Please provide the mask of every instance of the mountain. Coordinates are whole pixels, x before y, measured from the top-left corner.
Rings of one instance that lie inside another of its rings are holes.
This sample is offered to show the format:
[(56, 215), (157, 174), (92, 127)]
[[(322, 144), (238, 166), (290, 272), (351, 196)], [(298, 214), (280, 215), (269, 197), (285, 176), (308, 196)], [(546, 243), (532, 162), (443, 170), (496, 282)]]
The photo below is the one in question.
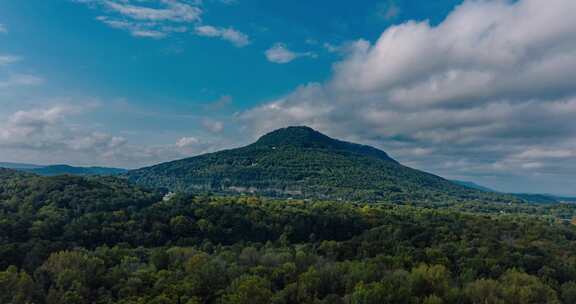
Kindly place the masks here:
[(557, 197), (551, 195), (539, 194), (519, 193), (515, 193), (511, 195), (513, 195), (524, 201), (532, 203), (545, 204), (553, 204), (558, 203), (560, 202)]
[(78, 167), (67, 165), (47, 165), (47, 166), (31, 164), (12, 163), (6, 162), (0, 162), (0, 168), (12, 169), (16, 170), (29, 172), (44, 176), (67, 175), (80, 175), (84, 176), (97, 175), (118, 175), (126, 172), (126, 169), (102, 167)]
[(95, 167), (77, 167), (66, 165), (51, 165), (49, 166), (40, 167), (24, 170), (26, 171), (46, 176), (63, 175), (118, 175), (126, 172), (128, 170), (117, 168)]
[(469, 181), (451, 180), (453, 182), (462, 186), (464, 186), (473, 189), (486, 192), (496, 192), (496, 191), (478, 184)]
[(504, 195), (485, 193), (456, 184), (437, 176), (401, 165), (386, 153), (373, 147), (336, 140), (307, 127), (289, 127), (266, 134), (253, 144), (243, 147), (179, 160), (127, 172), (125, 176), (135, 183), (149, 187), (162, 187), (173, 191), (233, 193), (253, 193), (267, 196), (313, 198), (385, 200), (403, 202), (410, 200), (429, 201), (438, 201), (485, 199), (498, 201), (511, 199)]
[(512, 195), (524, 201), (532, 203), (548, 204), (565, 203), (576, 203), (576, 197), (565, 197), (548, 194), (544, 194), (522, 193), (514, 193)]
[[(508, 195), (513, 196), (520, 200), (528, 203), (547, 204), (570, 203), (576, 203), (576, 197), (570, 197), (560, 196), (549, 194), (527, 193), (508, 193)], [(475, 183), (466, 181), (452, 180), (453, 182), (466, 187), (486, 192), (498, 192), (491, 189)]]
[(558, 201), (566, 203), (576, 203), (576, 197), (570, 197), (558, 196), (554, 196)]
[(33, 169), (40, 168), (43, 166), (32, 164), (15, 163), (5, 162), (0, 162), (0, 168), (13, 169), (22, 170), (29, 169)]

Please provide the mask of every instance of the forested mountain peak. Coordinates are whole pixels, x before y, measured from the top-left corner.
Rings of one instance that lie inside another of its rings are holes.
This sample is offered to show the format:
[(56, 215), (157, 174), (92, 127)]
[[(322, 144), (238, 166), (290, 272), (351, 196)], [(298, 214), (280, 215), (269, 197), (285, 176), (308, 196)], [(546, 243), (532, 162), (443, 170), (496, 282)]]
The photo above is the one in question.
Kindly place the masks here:
[(511, 199), (502, 195), (485, 193), (458, 185), (437, 176), (401, 165), (382, 151), (373, 147), (333, 139), (308, 127), (289, 127), (268, 133), (252, 144), (244, 147), (178, 160), (128, 172), (125, 176), (130, 180), (140, 185), (153, 188), (165, 188), (170, 190), (196, 193), (209, 192), (234, 194), (239, 193), (249, 193), (277, 197), (314, 198), (330, 198), (348, 200), (384, 200), (397, 202), (416, 201), (431, 201), (444, 203), (456, 199), (482, 199), (504, 201)]
[(388, 156), (385, 152), (373, 147), (341, 141), (330, 137), (307, 126), (293, 126), (273, 131), (263, 136), (255, 143), (251, 146), (277, 148), (289, 147), (304, 148), (311, 148), (331, 150), (359, 154), (365, 156), (374, 157), (397, 163), (397, 162)]

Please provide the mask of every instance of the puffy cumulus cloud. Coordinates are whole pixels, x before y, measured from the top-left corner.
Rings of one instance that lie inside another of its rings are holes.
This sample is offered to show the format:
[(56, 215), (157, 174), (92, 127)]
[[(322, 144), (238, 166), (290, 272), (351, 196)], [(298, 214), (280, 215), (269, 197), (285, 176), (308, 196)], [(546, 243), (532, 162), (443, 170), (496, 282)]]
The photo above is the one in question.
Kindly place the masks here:
[(265, 51), (265, 55), (268, 61), (279, 64), (285, 64), (290, 62), (298, 58), (303, 57), (308, 57), (315, 58), (317, 55), (311, 52), (305, 52), (301, 53), (292, 51), (283, 43), (275, 43), (272, 47)]
[[(467, 1), (453, 10), (437, 27), (425, 22), (411, 22), (389, 27), (375, 43), (359, 40), (347, 46), (344, 59), (335, 64), (332, 78), (325, 83), (303, 85), (288, 95), (239, 114), (238, 118), (246, 130), (258, 135), (278, 127), (294, 124), (307, 124), (333, 135), (380, 146), (405, 163), (447, 176), (471, 179), (489, 176), (503, 178), (486, 181), (492, 186), (505, 180), (502, 176), (509, 175), (508, 182), (521, 175), (542, 177), (539, 184), (551, 186), (556, 176), (559, 180), (576, 169), (576, 160), (572, 152), (576, 147), (576, 124), (570, 123), (576, 119), (576, 29), (576, 19), (571, 16), (576, 10), (576, 2), (571, 0), (530, 0), (508, 1)], [(290, 55), (284, 54), (278, 60), (290, 61)], [(564, 163), (558, 166), (560, 157)]]
[(238, 47), (243, 47), (249, 45), (250, 41), (249, 37), (245, 34), (235, 29), (231, 28), (226, 28), (216, 27), (208, 25), (202, 25), (196, 27), (196, 34), (200, 36), (211, 37), (216, 37), (229, 42)]
[(172, 34), (189, 32), (192, 27), (193, 33), (200, 36), (219, 38), (230, 42), (237, 47), (243, 47), (251, 43), (247, 35), (231, 27), (227, 28), (203, 25), (202, 18), (203, 11), (201, 1), (173, 0), (142, 1), (138, 0), (73, 0), (74, 2), (88, 5), (92, 8), (102, 10), (103, 14), (95, 19), (113, 28), (129, 32), (134, 37), (158, 39), (162, 39)]
[[(77, 119), (82, 120), (100, 105), (92, 103), (81, 105), (62, 104), (45, 107), (38, 107), (14, 112), (0, 119), (0, 159), (6, 161), (40, 163), (66, 163), (76, 165), (101, 165), (134, 168), (218, 150), (231, 144), (224, 137), (210, 136), (204, 136), (201, 132), (198, 137), (193, 136), (181, 137), (173, 143), (140, 144), (130, 143), (126, 137), (99, 130), (94, 126), (85, 123), (79, 124), (73, 122)], [(209, 132), (220, 132), (223, 127), (219, 122), (214, 121), (207, 125)]]
[(4, 25), (0, 23), (0, 33), (7, 33), (8, 31), (8, 30)]
[(126, 140), (122, 137), (114, 136), (101, 132), (87, 130), (76, 125), (68, 122), (68, 118), (81, 114), (87, 109), (81, 107), (69, 105), (55, 105), (50, 107), (18, 111), (10, 115), (0, 123), (0, 156), (5, 159), (10, 159), (16, 157), (25, 157), (32, 161), (61, 162), (77, 161), (88, 164), (92, 162), (102, 163), (114, 162), (115, 157), (118, 153), (129, 155), (122, 149), (126, 148)]
[(111, 149), (122, 146), (126, 141), (122, 137), (112, 136), (101, 132), (87, 131), (72, 124), (66, 124), (66, 118), (82, 113), (84, 109), (80, 107), (68, 105), (58, 105), (47, 108), (17, 111), (9, 116), (2, 125), (0, 132), (0, 147), (6, 148), (29, 149), (39, 149), (45, 152), (61, 150), (65, 150), (84, 151), (94, 149)]
[(433, 28), (426, 22), (410, 22), (389, 28), (372, 47), (367, 43), (360, 43), (349, 59), (337, 65), (334, 83), (339, 86), (365, 92), (376, 92), (389, 91), (389, 101), (399, 106), (416, 106), (440, 104), (455, 104), (500, 98), (516, 99), (537, 98), (564, 95), (573, 89), (573, 84), (568, 79), (574, 76), (576, 35), (574, 28), (576, 21), (572, 18), (567, 18), (567, 13), (576, 11), (576, 2), (564, 0), (553, 0), (545, 3), (533, 0), (524, 0), (513, 3), (506, 1), (469, 1), (460, 6), (439, 26)]

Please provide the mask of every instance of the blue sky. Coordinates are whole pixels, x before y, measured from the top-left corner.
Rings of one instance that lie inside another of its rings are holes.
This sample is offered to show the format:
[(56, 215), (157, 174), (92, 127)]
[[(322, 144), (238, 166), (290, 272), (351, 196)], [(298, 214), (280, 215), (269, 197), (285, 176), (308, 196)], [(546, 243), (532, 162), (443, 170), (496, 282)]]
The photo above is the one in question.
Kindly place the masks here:
[(568, 181), (576, 169), (576, 130), (567, 123), (576, 116), (576, 86), (571, 81), (576, 32), (568, 14), (575, 8), (571, 0), (552, 0), (547, 4), (533, 0), (511, 1), (394, 0), (350, 1), (178, 0), (9, 0), (0, 2), (0, 123), (0, 157), (2, 161), (135, 167), (245, 144), (269, 130), (293, 124), (305, 124), (337, 137), (378, 146), (406, 164), (448, 177), (471, 180), (506, 191), (532, 191), (576, 194)]
[[(203, 22), (236, 29), (249, 35), (251, 43), (244, 47), (235, 47), (226, 41), (201, 37), (188, 33), (175, 33), (161, 39), (150, 39), (133, 37), (125, 31), (112, 28), (95, 19), (100, 16), (119, 16), (101, 7), (92, 9), (87, 5), (71, 1), (34, 1), (4, 1), (0, 6), (0, 17), (3, 23), (10, 28), (10, 34), (2, 36), (4, 52), (19, 54), (26, 58), (26, 66), (44, 75), (50, 75), (50, 86), (78, 91), (70, 93), (89, 94), (105, 99), (123, 97), (144, 104), (170, 103), (175, 106), (205, 103), (225, 95), (232, 95), (239, 109), (257, 104), (287, 93), (302, 83), (320, 81), (329, 77), (331, 65), (338, 57), (325, 50), (323, 43), (337, 45), (359, 38), (376, 39), (388, 25), (410, 19), (428, 19), (439, 21), (460, 1), (438, 1), (431, 5), (429, 1), (412, 1), (402, 9), (395, 2), (363, 1), (362, 5), (351, 6), (343, 1), (257, 1), (249, 0), (232, 2), (206, 1), (201, 5)], [(316, 53), (316, 57), (296, 60), (290, 64), (279, 65), (268, 62), (263, 53), (275, 43), (283, 43), (295, 51)], [(390, 6), (397, 7), (397, 15), (385, 17)], [(163, 7), (150, 1), (149, 7)], [(120, 16), (119, 20), (130, 18)]]

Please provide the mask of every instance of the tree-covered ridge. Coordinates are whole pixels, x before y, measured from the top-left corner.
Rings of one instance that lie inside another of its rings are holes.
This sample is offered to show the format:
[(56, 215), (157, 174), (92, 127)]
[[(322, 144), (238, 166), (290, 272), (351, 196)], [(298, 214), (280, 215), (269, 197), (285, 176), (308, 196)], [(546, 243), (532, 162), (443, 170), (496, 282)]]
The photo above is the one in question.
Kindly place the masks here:
[(269, 196), (305, 198), (322, 198), (352, 200), (382, 200), (400, 202), (409, 200), (442, 202), (456, 199), (460, 200), (513, 201), (511, 196), (483, 192), (457, 185), (440, 177), (403, 166), (392, 159), (384, 152), (374, 148), (335, 140), (309, 128), (303, 127), (293, 127), (275, 131), (264, 136), (255, 143), (242, 148), (218, 152), (162, 164), (128, 172), (127, 177), (138, 184), (150, 187), (163, 187), (176, 191), (192, 192), (207, 191), (222, 193), (256, 193)]
[(370, 146), (355, 144), (331, 138), (309, 127), (302, 126), (300, 127), (289, 127), (276, 130), (265, 135), (260, 138), (252, 145), (272, 148), (276, 147), (289, 146), (305, 148), (316, 148), (335, 151), (339, 151), (349, 153), (354, 153), (360, 155), (377, 158), (391, 162), (398, 163), (389, 156), (385, 152)]
[(574, 216), (576, 209), (573, 205), (553, 205), (453, 203), (450, 208), (432, 203), (427, 207), (381, 203), (362, 204), (322, 201), (274, 200), (243, 196), (231, 197), (198, 196), (178, 194), (164, 197), (128, 185), (125, 181), (113, 178), (41, 177), (2, 170), (0, 179), (0, 303), (371, 303), (574, 303), (576, 294), (576, 230), (571, 224), (551, 215)]
[(103, 167), (80, 167), (61, 164), (62, 165), (42, 165), (26, 164), (14, 163), (0, 162), (0, 168), (17, 170), (46, 176), (67, 175), (80, 175), (85, 176), (102, 175), (106, 176), (113, 175), (118, 175), (127, 171), (127, 169)]
[(26, 169), (26, 171), (41, 175), (47, 176), (64, 175), (82, 175), (86, 176), (97, 175), (118, 175), (126, 172), (128, 170), (118, 168), (96, 167), (78, 167), (66, 165), (51, 165), (47, 166), (43, 166), (38, 168)]

